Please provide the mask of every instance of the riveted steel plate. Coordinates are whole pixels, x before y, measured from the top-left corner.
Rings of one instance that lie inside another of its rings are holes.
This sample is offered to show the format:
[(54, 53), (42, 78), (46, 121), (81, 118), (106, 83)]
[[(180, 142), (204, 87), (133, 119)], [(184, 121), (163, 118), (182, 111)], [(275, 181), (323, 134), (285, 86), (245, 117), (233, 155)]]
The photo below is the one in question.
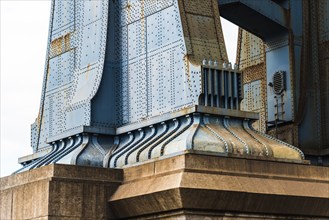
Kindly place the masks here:
[(240, 68), (243, 73), (243, 82), (244, 98), (241, 103), (241, 110), (246, 111), (254, 111), (260, 113), (260, 118), (253, 125), (254, 128), (262, 132), (266, 132), (267, 124), (266, 125), (267, 117), (266, 119), (267, 107), (267, 91), (266, 71), (265, 54), (265, 47), (264, 43), (261, 39), (250, 33), (240, 28), (239, 31), (237, 59), (237, 64), (238, 62)]
[(245, 83), (243, 88), (244, 92), (244, 99), (241, 103), (241, 110), (246, 111), (254, 111), (258, 112), (260, 110), (264, 107), (262, 99), (261, 85), (261, 81), (259, 80), (246, 84)]
[(318, 3), (318, 13), (319, 19), (318, 23), (319, 31), (319, 43), (323, 43), (324, 42), (329, 41), (329, 1), (325, 0), (319, 0)]
[(241, 33), (240, 40), (241, 48), (239, 52), (239, 67), (242, 69), (265, 62), (265, 53), (264, 44), (262, 40), (254, 35), (246, 31), (241, 29)]
[[(176, 0), (110, 1), (95, 0), (77, 1), (54, 1), (51, 25), (47, 67), (42, 100), (40, 127), (40, 138), (39, 143), (46, 143), (47, 138), (55, 137), (81, 126), (115, 127), (146, 120), (153, 117), (197, 104), (201, 93), (201, 63), (203, 58), (221, 61), (227, 59), (225, 48), (220, 26), (219, 15), (216, 1), (210, 1), (205, 4), (199, 1), (187, 2), (181, 2)], [(188, 48), (193, 50), (188, 52)]]
[[(39, 141), (33, 141), (33, 145), (39, 145), (39, 149), (45, 146), (48, 138), (59, 135), (67, 130), (78, 126), (90, 124), (90, 100), (95, 94), (98, 88), (103, 70), (105, 51), (108, 10), (108, 1), (94, 0), (92, 1), (53, 1), (50, 30), (47, 67), (45, 73), (43, 93), (41, 101), (40, 118), (37, 122), (37, 126), (40, 133), (34, 131), (32, 136), (33, 140), (37, 139)], [(77, 112), (77, 114), (72, 114), (72, 112)]]
[(289, 60), (288, 53), (289, 47), (285, 46), (271, 51), (266, 54), (266, 61), (276, 60), (276, 62), (267, 62), (267, 81), (268, 83), (272, 82), (273, 76), (275, 72), (280, 71), (285, 71), (286, 73), (285, 85), (286, 89), (280, 96), (274, 94), (273, 88), (268, 88), (267, 92), (267, 96), (268, 122), (272, 122), (277, 119), (284, 121), (289, 121), (293, 120), (292, 105), (292, 95), (290, 75), (290, 69), (287, 60)]
[(37, 137), (38, 139), (39, 129), (38, 131), (39, 125), (38, 127), (38, 122), (37, 120), (32, 124), (31, 125), (31, 146), (34, 152), (37, 150), (38, 142)]
[[(119, 17), (111, 17), (110, 26), (119, 31), (117, 35), (121, 37), (114, 38), (115, 42), (109, 42), (115, 50), (115, 55), (111, 55), (113, 61), (113, 67), (116, 63), (121, 63), (122, 67), (119, 71), (122, 75), (118, 78), (121, 80), (122, 114), (122, 124), (135, 122), (167, 112), (188, 104), (192, 102), (189, 97), (189, 85), (186, 85), (187, 77), (188, 63), (183, 59), (185, 52), (184, 40), (180, 17), (180, 12), (177, 3), (173, 4), (173, 1), (162, 1), (160, 5), (158, 1), (125, 1), (119, 6), (115, 3), (111, 3), (112, 14), (119, 14), (121, 19), (116, 19)], [(180, 86), (173, 86), (176, 84)]]
[(54, 1), (54, 11), (55, 11), (53, 19), (53, 24), (51, 36), (51, 37), (52, 42), (53, 40), (62, 36), (75, 30), (75, 0), (70, 0), (72, 1)]

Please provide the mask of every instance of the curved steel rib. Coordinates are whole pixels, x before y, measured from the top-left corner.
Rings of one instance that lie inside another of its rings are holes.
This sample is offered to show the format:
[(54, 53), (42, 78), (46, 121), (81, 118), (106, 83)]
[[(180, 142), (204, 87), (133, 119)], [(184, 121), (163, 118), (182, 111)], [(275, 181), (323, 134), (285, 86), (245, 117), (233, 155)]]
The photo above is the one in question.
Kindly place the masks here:
[(51, 154), (50, 154), (43, 158), (37, 163), (30, 167), (30, 169), (37, 168), (42, 166), (46, 164), (49, 159), (50, 159), (65, 146), (65, 144), (63, 140), (59, 140), (60, 144), (57, 143), (59, 142), (56, 142), (54, 143), (55, 147), (55, 151)]
[(31, 166), (35, 166), (38, 163), (45, 157), (53, 153), (56, 149), (54, 144), (51, 144), (52, 148), (51, 152), (50, 152), (42, 157), (37, 159), (26, 165), (17, 170), (18, 171), (13, 172), (13, 174), (15, 174), (23, 171), (24, 170), (29, 170)]
[(231, 130), (229, 128), (228, 121), (227, 123), (228, 118), (224, 117), (223, 120), (223, 124), (225, 129), (235, 137), (240, 142), (244, 145), (246, 154), (249, 155), (250, 153), (249, 147), (246, 142), (245, 142), (240, 138), (238, 137), (236, 133), (235, 133)]
[(210, 124), (208, 117), (203, 117), (203, 122), (206, 128), (213, 134), (214, 134), (215, 137), (224, 143), (224, 145), (226, 153), (230, 152), (229, 151), (229, 149), (227, 141), (222, 137), (207, 124)]
[(243, 122), (243, 127), (246, 132), (254, 139), (260, 144), (264, 147), (265, 152), (266, 156), (269, 156), (270, 154), (270, 150), (266, 144), (262, 142), (254, 135), (249, 131), (250, 129), (249, 124), (249, 120), (245, 119)]
[[(57, 155), (53, 160), (54, 163), (58, 162), (61, 159), (70, 153), (82, 143), (82, 138), (80, 134), (78, 135), (76, 135), (75, 139), (74, 137), (70, 137), (70, 139), (72, 142), (72, 144), (68, 146), (65, 150)], [(73, 140), (76, 139), (78, 140)]]
[(77, 165), (77, 162), (78, 158), (81, 154), (85, 148), (89, 143), (90, 140), (89, 135), (90, 134), (82, 134), (83, 138), (82, 136), (82, 143), (79, 147), (80, 149), (76, 152), (74, 154), (71, 159), (71, 164), (76, 165)]
[[(174, 125), (174, 127), (172, 131), (167, 134), (162, 138), (151, 146), (148, 152), (148, 159), (151, 159), (152, 155), (152, 151), (160, 144), (167, 139), (172, 135), (179, 129), (180, 125), (180, 123), (178, 119), (173, 119)], [(169, 131), (169, 128), (168, 129)]]
[[(145, 135), (145, 133), (143, 129), (139, 129), (140, 137), (136, 142), (132, 142), (132, 143), (126, 146), (124, 150), (117, 153), (118, 154), (114, 159), (114, 167), (117, 167), (117, 163), (118, 159), (122, 156), (127, 152), (129, 151), (130, 146), (132, 146), (134, 144), (138, 144), (144, 139)], [(112, 158), (111, 159), (112, 161)]]
[(275, 141), (288, 147), (295, 150), (301, 154), (302, 159), (305, 159), (305, 155), (304, 154), (301, 150), (294, 146), (284, 142), (271, 136), (260, 132), (256, 130), (251, 126), (250, 122), (249, 121), (249, 126), (252, 131), (268, 139)]
[[(131, 154), (140, 147), (144, 145), (144, 144), (148, 144), (146, 143), (152, 140), (152, 139), (156, 134), (156, 128), (154, 126), (150, 126), (151, 130), (151, 134), (143, 141), (129, 150), (125, 157), (125, 165), (129, 164), (128, 163), (128, 159)], [(147, 145), (146, 146), (147, 148)]]
[[(151, 148), (154, 146), (157, 146), (159, 142), (158, 140), (167, 133), (168, 129), (168, 124), (167, 126), (166, 122), (162, 122), (161, 124), (163, 125), (163, 132), (158, 135), (153, 141), (154, 143), (155, 141), (155, 143), (151, 145)], [(143, 151), (149, 147), (150, 145), (146, 145), (140, 149), (139, 150), (137, 153), (136, 157), (136, 161), (139, 162), (140, 160), (140, 155), (142, 152)]]
[[(114, 138), (114, 142), (113, 146), (114, 144), (113, 148), (110, 149), (106, 154), (103, 160), (103, 166), (104, 168), (108, 168), (109, 166), (109, 162), (111, 157), (115, 151), (118, 147), (120, 143), (120, 139), (119, 136), (117, 136)], [(129, 140), (128, 141), (129, 143)]]
[(66, 138), (69, 140), (69, 144), (67, 146), (65, 142), (67, 140), (63, 140), (63, 141), (65, 144), (63, 148), (59, 151), (57, 155), (54, 155), (44, 164), (47, 165), (54, 161), (54, 160), (57, 156), (59, 154), (65, 150), (66, 149), (70, 147), (74, 144), (74, 140), (73, 142), (72, 138), (68, 137), (70, 138)]
[(185, 127), (175, 134), (161, 146), (160, 156), (163, 156), (164, 154), (165, 147), (173, 140), (185, 131), (192, 125), (194, 120), (193, 121), (193, 116), (187, 115), (186, 117), (189, 121), (189, 122)]

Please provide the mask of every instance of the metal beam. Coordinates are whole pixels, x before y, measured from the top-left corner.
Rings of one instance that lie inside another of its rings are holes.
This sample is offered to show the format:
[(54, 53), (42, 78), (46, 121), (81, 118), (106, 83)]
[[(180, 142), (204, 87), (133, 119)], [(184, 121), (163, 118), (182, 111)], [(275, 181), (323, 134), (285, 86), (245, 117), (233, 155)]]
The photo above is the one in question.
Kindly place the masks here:
[(266, 40), (282, 34), (287, 33), (289, 27), (287, 10), (282, 7), (278, 4), (271, 0), (261, 0), (263, 1), (255, 0), (218, 0), (218, 3), (221, 16), (230, 21), (234, 23), (242, 28), (266, 41)]

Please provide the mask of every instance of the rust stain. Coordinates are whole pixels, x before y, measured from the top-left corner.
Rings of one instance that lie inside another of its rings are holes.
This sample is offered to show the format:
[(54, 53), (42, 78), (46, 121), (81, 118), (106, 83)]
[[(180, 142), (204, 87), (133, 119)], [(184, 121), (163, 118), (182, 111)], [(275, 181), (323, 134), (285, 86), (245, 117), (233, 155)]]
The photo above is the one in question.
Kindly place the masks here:
[(49, 61), (48, 59), (47, 69), (46, 82), (46, 88), (48, 86), (50, 74), (50, 68), (51, 70), (50, 66)]
[(70, 42), (70, 33), (66, 33), (68, 34), (64, 35), (63, 40), (64, 38), (64, 50), (66, 51), (70, 50), (71, 47)]
[(44, 126), (44, 115), (42, 115), (41, 124), (40, 131), (42, 126), (43, 128)]
[(87, 81), (89, 76), (90, 70), (90, 64), (88, 64), (86, 74), (85, 72), (86, 79)]
[(47, 78), (48, 80), (50, 73), (50, 68), (51, 70), (50, 66), (49, 61), (48, 59), (47, 70)]
[[(44, 107), (42, 106), (41, 112), (40, 111), (36, 120), (37, 124), (37, 128), (38, 128), (40, 132), (41, 130), (41, 129), (44, 125), (44, 114), (43, 116), (42, 112), (44, 112)], [(42, 116), (40, 115), (42, 114)]]
[(62, 37), (55, 39), (51, 42), (51, 53), (50, 57), (53, 57), (61, 53), (62, 49)]
[(141, 34), (142, 42), (146, 44), (145, 37), (145, 13), (144, 8), (145, 4), (144, 0), (141, 0)]
[(44, 110), (43, 104), (42, 107), (41, 112), (39, 112), (38, 116), (36, 120), (37, 120), (37, 126), (40, 130), (41, 129), (40, 124), (41, 126), (41, 114)]
[(243, 72), (243, 84), (245, 85), (249, 84), (254, 81), (260, 80), (260, 102), (258, 106), (254, 106), (252, 89), (250, 86), (245, 97), (244, 96), (245, 110), (251, 111), (255, 111), (260, 113), (260, 117), (256, 124), (257, 125), (256, 130), (266, 133), (267, 121), (266, 122), (267, 114), (267, 106), (266, 108), (267, 98), (266, 68), (265, 55), (265, 45), (261, 39), (257, 37), (246, 31), (239, 28), (238, 46), (236, 62), (238, 63), (239, 67)]
[(190, 77), (191, 79), (190, 74), (190, 66), (189, 66), (191, 62), (190, 63), (189, 56), (190, 55), (186, 54), (185, 53), (184, 58), (186, 68), (185, 69), (187, 77), (188, 88), (191, 93), (192, 91), (192, 87)]
[(190, 63), (189, 59), (189, 55), (187, 54), (184, 55), (184, 60), (186, 65), (186, 69), (188, 76), (188, 81), (190, 77), (190, 72), (189, 63)]
[(127, 16), (127, 18), (128, 24), (131, 20), (131, 6), (132, 8), (130, 1), (128, 1), (126, 6), (123, 8), (126, 10)]
[(68, 33), (60, 37), (55, 39), (51, 42), (50, 51), (50, 58), (52, 58), (66, 52), (67, 51), (71, 49), (71, 33)]
[(145, 0), (141, 0), (141, 14), (142, 18), (145, 18), (145, 13), (144, 9), (145, 5)]
[(214, 9), (215, 5), (215, 1), (184, 0), (185, 1), (180, 2), (181, 11), (183, 28), (185, 39), (188, 43), (187, 48), (189, 55), (189, 62), (196, 66), (200, 65), (204, 58), (209, 59), (216, 60), (220, 62), (227, 60), (226, 50), (220, 23), (219, 11)]

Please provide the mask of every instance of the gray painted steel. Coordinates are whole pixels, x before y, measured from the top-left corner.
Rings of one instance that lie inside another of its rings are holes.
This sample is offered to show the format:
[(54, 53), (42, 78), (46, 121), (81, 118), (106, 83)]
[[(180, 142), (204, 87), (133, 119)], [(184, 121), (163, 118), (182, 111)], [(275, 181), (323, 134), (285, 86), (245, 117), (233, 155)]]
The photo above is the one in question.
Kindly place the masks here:
[[(176, 0), (114, 1), (93, 0), (89, 1), (67, 1), (53, 0), (48, 51), (39, 117), (32, 126), (32, 146), (36, 154), (45, 149), (52, 149), (48, 154), (26, 164), (19, 172), (54, 163), (63, 163), (94, 166), (121, 167), (148, 160), (191, 150), (246, 156), (269, 157), (301, 161), (304, 154), (294, 147), (265, 137), (264, 142), (260, 141), (264, 136), (252, 131), (251, 125), (243, 120), (256, 119), (255, 115), (240, 111), (240, 103), (243, 98), (241, 72), (227, 63), (226, 52), (222, 36), (217, 1), (210, 1), (205, 4), (199, 1), (185, 2)], [(273, 144), (278, 148), (272, 149)]]
[[(154, 1), (96, 1), (53, 1), (47, 65), (44, 81), (40, 112), (38, 119), (32, 127), (32, 147), (37, 151), (48, 146), (49, 141), (62, 134), (82, 126), (90, 126), (104, 128), (114, 128), (124, 125), (134, 123), (169, 112), (176, 111), (198, 104), (201, 93), (201, 66), (193, 67), (184, 57), (187, 53), (178, 3), (172, 0)], [(238, 109), (238, 99), (236, 95), (234, 107), (229, 108)]]

